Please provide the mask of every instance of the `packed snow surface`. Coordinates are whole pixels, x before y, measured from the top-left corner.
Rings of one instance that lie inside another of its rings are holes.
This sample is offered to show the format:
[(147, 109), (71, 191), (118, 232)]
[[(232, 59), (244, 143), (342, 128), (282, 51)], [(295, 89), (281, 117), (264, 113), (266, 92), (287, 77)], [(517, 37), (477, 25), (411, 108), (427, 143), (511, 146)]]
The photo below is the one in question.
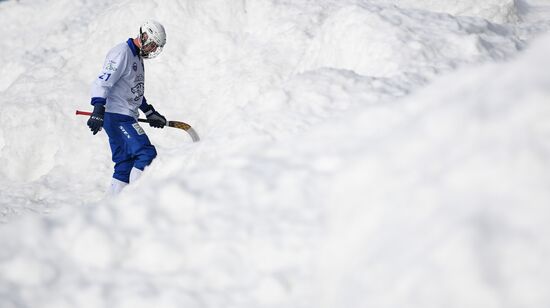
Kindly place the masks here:
[[(424, 307), (550, 307), (550, 301), (550, 66), (550, 0), (435, 1), (423, 0), (337, 0), (255, 1), (187, 0), (160, 1), (0, 0), (1, 48), (4, 60), (0, 70), (0, 265), (0, 308), (281, 307)], [(168, 34), (167, 46), (159, 58), (146, 62), (146, 97), (168, 119), (189, 122), (202, 138), (195, 144), (182, 130), (145, 128), (160, 154), (142, 177), (115, 198), (104, 196), (113, 170), (105, 132), (93, 136), (74, 109), (89, 110), (89, 90), (110, 47), (136, 35), (140, 23), (150, 17), (164, 23)]]

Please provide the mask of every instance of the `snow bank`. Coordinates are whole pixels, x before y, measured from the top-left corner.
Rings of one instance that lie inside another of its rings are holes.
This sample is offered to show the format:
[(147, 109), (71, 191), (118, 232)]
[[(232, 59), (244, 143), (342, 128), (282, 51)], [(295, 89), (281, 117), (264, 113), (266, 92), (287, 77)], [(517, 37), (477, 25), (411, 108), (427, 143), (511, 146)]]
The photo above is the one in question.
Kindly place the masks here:
[(515, 53), (522, 43), (514, 39), (510, 29), (489, 23), (481, 19), (459, 18), (448, 15), (436, 14), (425, 11), (412, 11), (389, 6), (383, 6), (365, 3), (340, 7), (327, 16), (304, 58), (303, 70), (314, 69), (320, 67), (332, 67), (353, 70), (363, 75), (385, 77), (394, 77), (400, 74), (407, 75), (407, 79), (413, 79), (412, 75), (419, 79), (444, 72), (466, 63), (504, 59)]
[(470, 16), (483, 18), (495, 23), (504, 23), (517, 22), (521, 20), (522, 9), (524, 5), (521, 0), (486, 0), (481, 2), (474, 0), (449, 1), (427, 0), (406, 0), (390, 1), (382, 0), (380, 1), (391, 3), (405, 8), (409, 8), (427, 10), (461, 16)]
[[(549, 79), (544, 70), (550, 39), (546, 39), (516, 62), (463, 71), (439, 81), (399, 104), (375, 105), (275, 144), (264, 142), (219, 161), (217, 165), (190, 167), (175, 159), (165, 159), (143, 181), (112, 202), (86, 208), (58, 210), (52, 217), (24, 219), (4, 227), (0, 235), (5, 249), (0, 258), (5, 303), (41, 303), (42, 307), (139, 307), (144, 306), (175, 307), (182, 303), (192, 307), (241, 307), (304, 306), (339, 307), (352, 305), (386, 307), (437, 307), (450, 302), (458, 306), (500, 307), (504, 301), (512, 307), (545, 307), (550, 300), (545, 289), (550, 270), (546, 263), (550, 249), (544, 242), (549, 215), (548, 204), (548, 134), (550, 130), (546, 120)], [(186, 169), (183, 177), (176, 174)]]
[[(399, 104), (398, 108), (379, 105), (339, 124), (346, 127), (346, 138), (341, 138), (337, 123), (330, 129), (315, 131), (306, 141), (321, 137), (336, 150), (323, 151), (324, 160), (331, 161), (338, 167), (328, 195), (330, 226), (329, 239), (319, 254), (322, 258), (321, 301), (324, 307), (366, 306), (385, 307), (445, 307), (546, 307), (550, 299), (546, 291), (550, 269), (546, 261), (550, 255), (550, 246), (546, 241), (550, 211), (547, 206), (550, 196), (547, 186), (550, 182), (548, 157), (550, 149), (548, 115), (550, 111), (548, 103), (550, 78), (545, 68), (549, 63), (546, 55), (550, 50), (550, 37), (546, 37), (516, 61), (505, 65), (490, 65), (474, 70), (464, 70), (438, 81)], [(322, 148), (310, 146), (305, 142), (292, 155), (314, 157)]]
[[(0, 168), (0, 214), (8, 223), (0, 225), (0, 307), (265, 307), (405, 307), (477, 306), (546, 307), (550, 249), (543, 236), (548, 233), (548, 149), (547, 101), (550, 80), (545, 71), (550, 40), (546, 39), (513, 62), (506, 62), (524, 46), (514, 26), (493, 24), (478, 18), (453, 16), (365, 1), (246, 1), (199, 0), (193, 1), (111, 1), (0, 2), (1, 24), (14, 24), (10, 39), (17, 48), (0, 47), (13, 53), (10, 64), (0, 69), (6, 84), (0, 85), (0, 158), (7, 163)], [(167, 25), (168, 46), (160, 58), (147, 63), (147, 98), (171, 118), (184, 120), (196, 127), (203, 140), (196, 144), (175, 130), (147, 130), (160, 155), (138, 183), (130, 186), (116, 199), (104, 199), (102, 194), (111, 172), (105, 136), (92, 136), (73, 109), (87, 109), (89, 86), (108, 48), (135, 32), (135, 20), (146, 19), (150, 13)], [(53, 12), (40, 25), (29, 22), (44, 11)], [(38, 211), (40, 215), (12, 216), (27, 210)], [(30, 18), (19, 25), (19, 13)], [(39, 37), (48, 44), (37, 44)]]

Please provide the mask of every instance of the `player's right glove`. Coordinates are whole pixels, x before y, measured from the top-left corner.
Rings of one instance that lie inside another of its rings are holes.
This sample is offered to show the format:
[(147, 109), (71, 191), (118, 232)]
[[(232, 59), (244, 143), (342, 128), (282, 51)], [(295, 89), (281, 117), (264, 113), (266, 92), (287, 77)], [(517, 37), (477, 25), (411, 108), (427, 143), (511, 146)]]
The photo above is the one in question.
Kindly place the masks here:
[(142, 110), (145, 114), (148, 121), (151, 127), (159, 128), (163, 128), (165, 126), (167, 122), (166, 118), (159, 113), (154, 109), (152, 105), (149, 105), (143, 109)]
[(101, 130), (103, 126), (105, 110), (105, 106), (101, 104), (95, 104), (94, 107), (92, 114), (87, 122), (87, 124), (90, 129), (93, 133), (93, 135), (97, 134), (97, 132)]

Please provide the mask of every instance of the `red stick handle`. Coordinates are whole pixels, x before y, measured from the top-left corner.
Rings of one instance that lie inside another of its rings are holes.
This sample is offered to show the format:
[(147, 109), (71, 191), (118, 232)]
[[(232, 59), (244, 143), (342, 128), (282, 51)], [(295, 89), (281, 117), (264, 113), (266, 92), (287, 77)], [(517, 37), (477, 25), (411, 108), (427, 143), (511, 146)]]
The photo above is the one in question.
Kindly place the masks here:
[(92, 115), (92, 114), (91, 112), (76, 110), (76, 115)]

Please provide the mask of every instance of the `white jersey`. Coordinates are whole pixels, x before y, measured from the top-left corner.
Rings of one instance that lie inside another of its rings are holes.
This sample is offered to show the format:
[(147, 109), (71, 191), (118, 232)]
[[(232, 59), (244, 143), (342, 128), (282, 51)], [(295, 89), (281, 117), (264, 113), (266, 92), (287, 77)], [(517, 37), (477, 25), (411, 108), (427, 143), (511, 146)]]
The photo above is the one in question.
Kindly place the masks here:
[(105, 112), (121, 114), (138, 118), (139, 114), (138, 107), (141, 105), (144, 93), (144, 69), (143, 60), (138, 54), (138, 52), (131, 38), (128, 41), (117, 45), (108, 52), (102, 71), (98, 78), (94, 81), (91, 92), (92, 99), (97, 98), (102, 98), (106, 99)]

